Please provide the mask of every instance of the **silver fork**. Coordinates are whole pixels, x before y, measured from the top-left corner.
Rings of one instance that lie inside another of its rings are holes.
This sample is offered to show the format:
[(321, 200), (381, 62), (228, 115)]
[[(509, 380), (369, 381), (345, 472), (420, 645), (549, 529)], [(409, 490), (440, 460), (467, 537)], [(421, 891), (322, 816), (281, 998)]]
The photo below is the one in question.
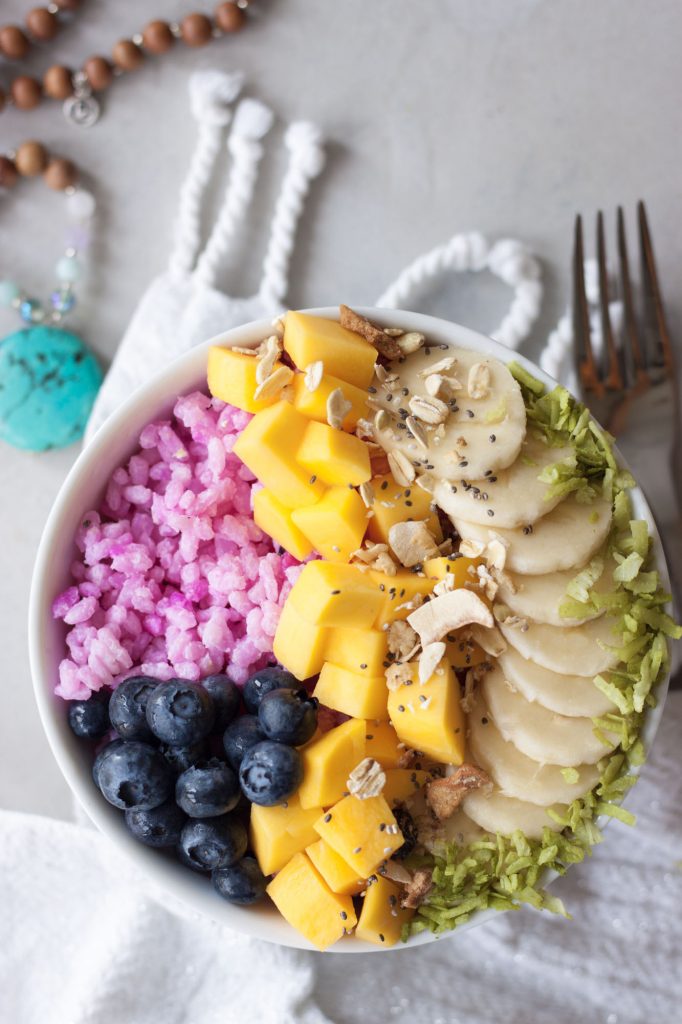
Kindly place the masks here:
[[(591, 335), (584, 272), (583, 228), (580, 215), (576, 217), (573, 260), (573, 316), (575, 368), (582, 399), (598, 421), (613, 435), (631, 467), (650, 504), (659, 527), (671, 574), (675, 608), (678, 616), (682, 610), (682, 442), (680, 436), (680, 401), (673, 348), (667, 325), (644, 202), (639, 202), (637, 209), (640, 261), (640, 308), (638, 312), (631, 278), (623, 208), (617, 208), (618, 285), (610, 295), (603, 213), (597, 214), (596, 237), (599, 291), (599, 311), (602, 339), (601, 353), (595, 353)], [(611, 323), (609, 299), (620, 298), (623, 308), (623, 326), (617, 338)], [(676, 685), (682, 685), (682, 673), (676, 672)]]

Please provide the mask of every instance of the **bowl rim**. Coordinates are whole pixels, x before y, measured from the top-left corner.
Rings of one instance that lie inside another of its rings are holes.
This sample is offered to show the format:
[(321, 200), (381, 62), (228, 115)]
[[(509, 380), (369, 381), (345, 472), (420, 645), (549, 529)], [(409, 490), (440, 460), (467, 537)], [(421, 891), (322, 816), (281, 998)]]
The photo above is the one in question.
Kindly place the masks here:
[[(56, 664), (50, 662), (44, 639), (45, 624), (52, 626), (51, 603), (62, 586), (55, 590), (51, 572), (52, 554), (68, 535), (71, 539), (84, 508), (74, 517), (79, 489), (91, 474), (106, 480), (135, 447), (142, 427), (171, 407), (177, 397), (205, 383), (206, 354), (211, 346), (252, 346), (272, 332), (271, 320), (258, 320), (229, 329), (184, 352), (132, 392), (126, 401), (103, 423), (75, 461), (55, 499), (40, 540), (31, 581), (28, 630), (29, 657), (34, 694), (43, 728), (52, 753), (69, 787), (90, 820), (162, 893), (170, 892), (179, 905), (248, 936), (299, 949), (315, 949), (273, 909), (238, 908), (219, 899), (206, 881), (169, 857), (136, 841), (125, 829), (121, 813), (103, 800), (82, 766), (83, 755), (79, 754), (62, 716), (56, 711), (66, 703), (53, 694)], [(508, 363), (514, 360), (551, 388), (558, 383), (531, 360), (479, 332), (444, 319), (410, 311), (354, 307), (378, 323), (421, 332), (434, 339), (441, 336), (447, 343), (484, 352)], [(492, 918), (498, 912), (490, 909), (478, 912), (465, 924), (439, 937), (428, 931), (390, 947), (381, 947), (347, 936), (326, 951), (347, 954), (393, 952), (457, 935)], [(637, 486), (630, 491), (636, 515), (646, 518), (653, 540), (656, 563), (664, 586), (669, 584), (668, 569), (655, 520), (641, 489)], [(669, 676), (657, 686), (657, 706), (647, 712), (640, 737), (648, 752), (663, 714)], [(338, 320), (338, 307), (315, 307), (301, 312)], [(147, 412), (151, 396), (159, 397), (152, 415)], [(138, 424), (132, 434), (126, 428), (130, 420)], [(616, 448), (619, 465), (628, 465)], [(101, 465), (109, 466), (106, 474), (101, 474)], [(119, 451), (115, 459), (107, 456), (112, 451)]]

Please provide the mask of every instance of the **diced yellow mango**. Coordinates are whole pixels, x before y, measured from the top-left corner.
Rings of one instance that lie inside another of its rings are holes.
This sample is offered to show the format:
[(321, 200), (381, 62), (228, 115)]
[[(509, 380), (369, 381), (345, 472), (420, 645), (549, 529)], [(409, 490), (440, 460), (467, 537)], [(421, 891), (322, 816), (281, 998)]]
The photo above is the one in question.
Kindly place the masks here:
[[(442, 556), (425, 560), (423, 567), (424, 574), (433, 582), (443, 580), (448, 573), (455, 576), (455, 587), (459, 587), (476, 580), (475, 569), (478, 565), (483, 564), (483, 560), (479, 558), (473, 559), (463, 556), (455, 558), (451, 556)], [(475, 572), (470, 573), (468, 568), (472, 568)]]
[[(228, 348), (214, 346), (209, 349), (207, 365), (208, 388), (212, 395), (238, 408), (251, 413), (256, 413), (274, 404), (278, 399), (277, 394), (267, 398), (256, 399), (253, 397), (258, 384), (256, 377), (257, 361), (255, 357), (236, 352)], [(281, 362), (276, 361), (275, 368), (281, 367)]]
[(480, 664), (487, 660), (488, 656), (484, 650), (476, 643), (469, 639), (461, 639), (456, 631), (453, 640), (446, 643), (446, 658), (452, 667), (456, 669), (469, 668)]
[(356, 489), (345, 487), (330, 487), (319, 502), (314, 505), (292, 510), (291, 516), (296, 528), (310, 543), (322, 557), (331, 562), (348, 562), (352, 553), (361, 546), (367, 524), (367, 510)]
[(325, 628), (310, 622), (299, 614), (293, 602), (288, 598), (283, 606), (273, 642), (273, 653), (278, 662), (301, 681), (319, 673), (325, 661), (325, 647), (328, 640), (329, 631)]
[(374, 944), (386, 946), (394, 945), (400, 939), (403, 925), (410, 921), (414, 914), (414, 910), (400, 907), (400, 900), (402, 893), (400, 886), (381, 876), (370, 885), (362, 902), (362, 907), (355, 933), (356, 937)]
[(356, 895), (366, 887), (366, 880), (359, 878), (356, 873), (324, 840), (320, 839), (306, 849), (306, 853), (332, 892), (351, 896)]
[(465, 717), (460, 704), (459, 684), (451, 668), (444, 659), (425, 685), (418, 685), (418, 665), (412, 665), (412, 682), (388, 693), (388, 707), (390, 720), (401, 740), (409, 747), (420, 751), (439, 762), (459, 765), (464, 761), (465, 741)]
[(386, 624), (398, 620), (405, 620), (414, 608), (408, 605), (417, 594), (424, 596), (431, 594), (434, 584), (433, 580), (404, 569), (399, 569), (395, 575), (391, 576), (372, 569), (368, 574), (375, 582), (380, 594), (381, 600), (380, 608), (374, 623), (375, 627), (380, 629)]
[(333, 893), (305, 853), (297, 853), (268, 885), (266, 891), (284, 918), (319, 950), (324, 950), (341, 938), (345, 931), (355, 927), (357, 919), (350, 896)]
[(285, 317), (284, 348), (299, 369), (304, 370), (310, 363), (321, 360), (327, 373), (362, 388), (367, 388), (373, 378), (377, 352), (371, 344), (357, 334), (342, 327), (338, 322), (290, 310)]
[(311, 480), (311, 473), (296, 461), (295, 453), (304, 436), (310, 421), (297, 412), (289, 402), (282, 400), (255, 415), (237, 438), (233, 451), (265, 486), (274, 494), (281, 503), (290, 508), (314, 504), (323, 496), (324, 487), (320, 480)]
[(382, 794), (390, 806), (394, 806), (397, 802), (404, 802), (431, 779), (431, 775), (423, 769), (401, 768), (386, 769), (386, 782)]
[(382, 768), (387, 769), (398, 767), (399, 759), (405, 752), (405, 744), (401, 743), (392, 725), (386, 721), (367, 721), (366, 726), (366, 739), (365, 756), (373, 758), (381, 764)]
[(313, 694), (322, 704), (355, 718), (363, 718), (388, 719), (387, 696), (388, 692), (384, 675), (369, 677), (358, 674), (327, 661), (322, 668)]
[(312, 551), (312, 544), (294, 522), (292, 518), (293, 512), (285, 506), (265, 487), (255, 493), (253, 500), (253, 514), (255, 523), (277, 543), (296, 558), (303, 561)]
[(404, 843), (404, 837), (388, 804), (382, 795), (361, 799), (351, 795), (344, 798), (318, 819), (315, 825), (316, 832), (358, 873), (358, 877), (367, 878)]
[(370, 573), (365, 573), (354, 565), (337, 564), (318, 560), (306, 564), (291, 591), (286, 603), (292, 603), (300, 615), (309, 622), (322, 626), (336, 626), (356, 628), (371, 628), (383, 602), (383, 596)]
[(310, 420), (295, 453), (296, 461), (313, 476), (327, 484), (345, 486), (352, 485), (356, 486), (368, 481), (372, 477), (368, 446), (358, 437), (326, 424)]
[(266, 876), (278, 871), (298, 852), (302, 850), (317, 839), (314, 825), (322, 812), (322, 807), (302, 808), (297, 793), (284, 804), (270, 807), (253, 804), (251, 808), (250, 823), (250, 841), (261, 869)]
[(300, 373), (295, 375), (293, 382), (293, 403), (296, 409), (310, 419), (323, 423), (327, 423), (327, 400), (333, 391), (340, 389), (346, 401), (350, 402), (352, 407), (342, 422), (342, 430), (353, 431), (359, 419), (368, 415), (367, 391), (331, 375), (324, 374), (320, 383), (314, 391), (310, 391), (305, 384), (305, 375)]
[(367, 630), (337, 627), (330, 631), (329, 641), (326, 648), (326, 660), (362, 676), (378, 676), (384, 674), (387, 652), (387, 637), (385, 631), (372, 629)]
[(324, 733), (316, 742), (309, 744), (302, 750), (303, 780), (297, 792), (298, 798), (302, 807), (327, 807), (341, 798), (346, 789), (347, 780), (350, 773), (364, 757), (365, 741), (365, 722), (357, 719), (352, 719)]
[(371, 483), (375, 497), (372, 509), (374, 514), (369, 522), (368, 536), (377, 543), (388, 543), (388, 534), (391, 527), (397, 523), (412, 520), (425, 520), (427, 526), (438, 542), (442, 541), (442, 532), (437, 514), (429, 509), (433, 497), (415, 484), (406, 488), (397, 484), (391, 473), (372, 478)]

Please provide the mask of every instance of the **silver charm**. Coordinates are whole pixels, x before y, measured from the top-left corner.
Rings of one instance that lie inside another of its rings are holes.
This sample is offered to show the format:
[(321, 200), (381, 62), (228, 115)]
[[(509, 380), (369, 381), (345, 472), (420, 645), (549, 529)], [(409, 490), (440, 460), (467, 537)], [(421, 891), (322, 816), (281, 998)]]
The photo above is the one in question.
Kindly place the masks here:
[(63, 105), (63, 112), (66, 119), (79, 127), (92, 127), (99, 118), (101, 110), (100, 102), (93, 95), (86, 76), (81, 70), (73, 74), (74, 95), (66, 99)]

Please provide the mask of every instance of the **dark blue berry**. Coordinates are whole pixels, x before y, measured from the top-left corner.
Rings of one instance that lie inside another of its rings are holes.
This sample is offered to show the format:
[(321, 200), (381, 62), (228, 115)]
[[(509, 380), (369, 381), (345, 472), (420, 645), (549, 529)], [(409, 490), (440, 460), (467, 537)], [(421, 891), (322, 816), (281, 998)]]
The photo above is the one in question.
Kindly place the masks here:
[(188, 818), (172, 799), (157, 807), (145, 810), (139, 809), (130, 809), (125, 812), (125, 821), (128, 828), (134, 837), (146, 845), (157, 848), (176, 846), (179, 841), (182, 828)]
[(241, 703), (241, 690), (227, 675), (217, 674), (206, 678), (202, 682), (202, 686), (209, 694), (214, 704), (215, 714), (213, 729), (214, 733), (223, 733), (225, 729), (238, 715)]
[(259, 705), (258, 718), (260, 728), (268, 739), (294, 746), (298, 746), (308, 741), (315, 732), (317, 724), (317, 702), (315, 698), (310, 697), (306, 690), (278, 689), (264, 695)]
[(212, 873), (212, 880), (215, 890), (228, 902), (239, 905), (250, 905), (263, 897), (267, 882), (255, 859), (251, 857), (245, 857), (231, 867), (223, 867), (215, 869)]
[(188, 820), (182, 829), (177, 850), (180, 860), (188, 866), (198, 871), (209, 872), (217, 868), (228, 867), (241, 859), (246, 851), (248, 841), (246, 829), (242, 823), (231, 815), (224, 815), (219, 817), (200, 820)]
[(152, 740), (152, 734), (146, 719), (146, 708), (149, 697), (158, 684), (158, 680), (142, 676), (129, 678), (119, 685), (112, 695), (109, 706), (109, 715), (111, 724), (121, 737), (128, 740)]
[(92, 770), (92, 776), (96, 786), (100, 789), (99, 774), (100, 768), (103, 761), (106, 756), (115, 750), (124, 746), (125, 741), (119, 738), (116, 738), (101, 748), (98, 752), (93, 763)]
[(212, 730), (214, 719), (214, 710), (212, 698), (201, 686), (184, 680), (174, 679), (157, 685), (147, 703), (147, 722), (153, 734), (164, 743), (176, 746), (189, 746), (204, 740)]
[(224, 733), (223, 744), (228, 760), (234, 769), (238, 769), (245, 754), (252, 747), (266, 738), (261, 730), (256, 716), (247, 714), (238, 718), (228, 726)]
[(175, 780), (174, 773), (161, 753), (148, 744), (137, 741), (127, 741), (120, 744), (111, 744), (100, 753), (97, 758), (95, 776), (102, 794), (112, 804), (121, 809), (149, 809), (159, 806), (172, 796)]
[(257, 714), (260, 703), (264, 695), (278, 689), (287, 688), (297, 688), (300, 684), (291, 673), (280, 667), (266, 667), (255, 672), (248, 678), (243, 688), (244, 703), (248, 712), (252, 714)]
[(198, 743), (190, 746), (181, 746), (163, 745), (159, 748), (168, 762), (176, 773), (180, 774), (199, 762), (206, 759), (208, 749), (206, 741), (202, 741)]
[(237, 775), (229, 765), (216, 759), (212, 759), (204, 764), (191, 767), (177, 778), (175, 790), (176, 803), (192, 818), (207, 818), (221, 815), (233, 809), (239, 801), (240, 791)]
[(104, 690), (92, 694), (87, 700), (73, 701), (69, 703), (68, 712), (68, 722), (73, 733), (80, 738), (89, 739), (97, 739), (104, 735), (110, 727), (109, 712), (109, 706), (110, 692)]
[(272, 806), (282, 802), (292, 795), (298, 788), (302, 780), (303, 772), (301, 757), (296, 749), (274, 741), (266, 740), (252, 747), (245, 755), (240, 766), (239, 777), (242, 790), (245, 796), (253, 803), (264, 806)]

